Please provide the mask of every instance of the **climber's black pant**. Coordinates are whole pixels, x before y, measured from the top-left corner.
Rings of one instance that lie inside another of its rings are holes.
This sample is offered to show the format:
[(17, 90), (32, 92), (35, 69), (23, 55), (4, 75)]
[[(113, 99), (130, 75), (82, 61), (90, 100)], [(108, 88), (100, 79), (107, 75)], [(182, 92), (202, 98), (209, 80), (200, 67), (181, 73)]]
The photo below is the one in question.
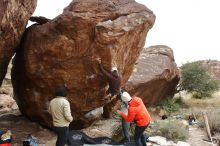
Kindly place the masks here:
[(53, 128), (56, 133), (58, 137), (56, 142), (56, 146), (65, 146), (63, 145), (67, 144), (69, 131), (69, 127), (56, 127), (54, 126)]
[(147, 126), (136, 126), (135, 129), (135, 133), (134, 138), (136, 146), (146, 146), (146, 138), (144, 134), (143, 135), (145, 128), (146, 130)]

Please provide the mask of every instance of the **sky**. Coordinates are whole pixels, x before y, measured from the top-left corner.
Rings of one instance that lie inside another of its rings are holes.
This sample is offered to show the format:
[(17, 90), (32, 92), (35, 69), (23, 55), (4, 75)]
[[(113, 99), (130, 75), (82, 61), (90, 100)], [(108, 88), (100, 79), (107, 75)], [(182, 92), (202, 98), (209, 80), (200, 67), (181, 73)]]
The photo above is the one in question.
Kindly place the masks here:
[[(220, 60), (220, 10), (219, 8), (220, 4), (220, 0), (135, 0), (144, 5), (154, 12), (156, 16), (156, 20), (154, 25), (148, 33), (146, 40), (145, 47), (156, 45), (166, 45), (173, 49), (175, 60), (178, 66), (187, 62), (209, 59), (216, 60)], [(51, 19), (62, 13), (63, 9), (73, 0), (38, 0), (37, 7), (33, 15), (38, 16), (44, 16)]]

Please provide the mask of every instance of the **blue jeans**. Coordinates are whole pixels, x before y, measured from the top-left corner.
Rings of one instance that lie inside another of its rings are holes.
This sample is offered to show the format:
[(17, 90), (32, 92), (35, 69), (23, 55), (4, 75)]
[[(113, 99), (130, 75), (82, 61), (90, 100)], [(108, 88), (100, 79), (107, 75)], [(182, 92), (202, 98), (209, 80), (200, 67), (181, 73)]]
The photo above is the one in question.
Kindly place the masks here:
[(146, 130), (147, 126), (136, 126), (135, 129), (135, 133), (134, 137), (135, 143), (136, 146), (146, 146), (146, 138), (144, 134), (143, 135), (145, 128)]
[(69, 131), (69, 127), (55, 127), (54, 125), (53, 129), (56, 133), (58, 137), (56, 142), (56, 146), (65, 146), (63, 145), (67, 144)]

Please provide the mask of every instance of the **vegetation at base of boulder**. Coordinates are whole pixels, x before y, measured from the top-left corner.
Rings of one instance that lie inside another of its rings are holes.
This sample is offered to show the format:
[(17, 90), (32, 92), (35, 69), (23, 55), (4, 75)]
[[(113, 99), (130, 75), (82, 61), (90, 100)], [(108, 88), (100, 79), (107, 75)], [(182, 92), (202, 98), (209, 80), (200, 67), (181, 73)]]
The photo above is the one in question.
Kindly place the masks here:
[(115, 111), (112, 112), (112, 117), (115, 119), (121, 119), (121, 116)]
[(201, 63), (197, 62), (190, 62), (192, 63), (187, 63), (182, 65), (181, 68), (181, 80), (179, 85), (181, 89), (181, 90), (185, 90), (189, 92), (193, 93), (193, 97), (198, 98), (211, 97), (212, 94), (219, 89), (217, 81), (213, 80), (208, 73), (206, 68), (203, 67)]
[[(185, 125), (179, 120), (172, 119), (174, 120), (164, 120), (156, 121), (152, 123), (147, 127), (146, 131), (145, 131), (148, 136), (161, 136), (165, 137), (169, 140), (176, 141), (174, 142), (180, 141), (184, 141), (189, 137), (188, 126), (189, 125)], [(119, 124), (117, 128), (116, 127), (113, 133), (113, 137), (111, 137), (115, 140), (120, 141), (123, 139), (122, 128), (120, 124)], [(130, 135), (133, 136), (134, 134), (135, 129), (135, 125), (136, 124), (132, 123), (129, 130)]]
[(172, 99), (168, 99), (162, 102), (162, 106), (164, 110), (170, 113), (178, 111), (180, 107), (180, 103), (179, 102), (181, 101), (173, 99)]
[(151, 128), (150, 129), (149, 128), (147, 133), (150, 133), (151, 136), (155, 135), (156, 136), (161, 136), (165, 137), (169, 140), (176, 141), (174, 142), (180, 141), (184, 141), (189, 137), (188, 126), (184, 125), (181, 121), (177, 120), (163, 120), (161, 121), (155, 122), (150, 125)]

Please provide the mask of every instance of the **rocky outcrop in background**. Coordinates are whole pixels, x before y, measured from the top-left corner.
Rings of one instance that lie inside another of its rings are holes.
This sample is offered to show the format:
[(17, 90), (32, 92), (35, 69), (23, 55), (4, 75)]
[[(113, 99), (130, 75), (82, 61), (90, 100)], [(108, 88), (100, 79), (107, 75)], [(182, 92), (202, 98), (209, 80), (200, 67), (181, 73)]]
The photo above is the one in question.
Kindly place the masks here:
[(159, 45), (157, 46), (152, 46), (143, 50), (134, 68), (133, 72), (126, 85), (126, 89), (132, 94), (130, 95), (135, 95), (140, 97), (143, 99), (144, 103), (148, 105), (157, 104), (161, 102), (163, 100), (173, 96), (175, 92), (175, 89), (179, 81), (179, 72), (176, 64), (174, 58), (172, 49), (166, 46)]
[(202, 63), (202, 64), (206, 69), (207, 67), (208, 72), (213, 79), (216, 80), (220, 85), (220, 61), (214, 60), (203, 60), (198, 62)]
[[(69, 6), (65, 8), (62, 14), (42, 25), (33, 25), (27, 30), (22, 40), (21, 45), (16, 54), (12, 71), (12, 81), (15, 95), (14, 96), (21, 112), (29, 118), (46, 126), (51, 126), (51, 118), (47, 110), (47, 106), (50, 100), (54, 97), (54, 93), (57, 88), (62, 85), (67, 85), (69, 92), (68, 98), (70, 102), (72, 114), (74, 118), (74, 123), (89, 112), (106, 104), (102, 99), (105, 95), (107, 87), (107, 80), (102, 76), (98, 67), (98, 63), (96, 59), (100, 58), (105, 68), (110, 70), (112, 66), (117, 66), (119, 71), (122, 76), (122, 84), (125, 84), (132, 73), (133, 67), (145, 43), (145, 39), (148, 31), (153, 26), (155, 19), (155, 14), (143, 5), (137, 3), (133, 0), (80, 0), (74, 0)], [(72, 124), (71, 127), (83, 127), (85, 124), (79, 123), (80, 124)]]
[(1, 0), (0, 3), (0, 87), (7, 71), (7, 67), (11, 59), (15, 52), (16, 48), (19, 43), (26, 26), (29, 18), (32, 14), (36, 8), (37, 0)]

